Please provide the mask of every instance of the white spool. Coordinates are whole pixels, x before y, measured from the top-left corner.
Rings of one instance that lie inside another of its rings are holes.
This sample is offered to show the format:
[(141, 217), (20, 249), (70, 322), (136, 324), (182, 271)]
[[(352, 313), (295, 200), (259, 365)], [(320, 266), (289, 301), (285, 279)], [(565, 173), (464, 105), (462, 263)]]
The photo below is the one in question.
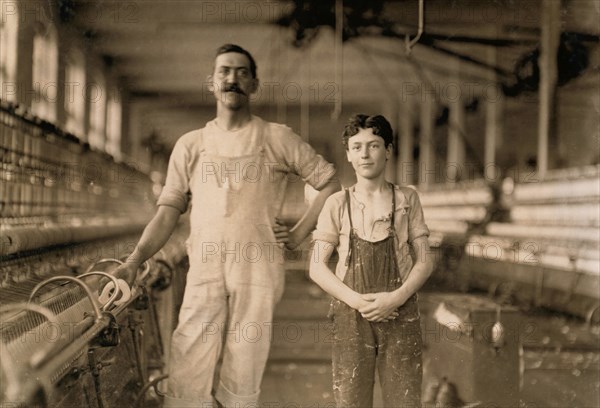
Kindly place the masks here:
[[(121, 294), (115, 301), (114, 305), (118, 306), (128, 301), (131, 297), (131, 291), (126, 281), (122, 279), (117, 279), (118, 284)], [(100, 304), (106, 304), (112, 295), (114, 288), (114, 283), (110, 280), (104, 287), (99, 297)]]

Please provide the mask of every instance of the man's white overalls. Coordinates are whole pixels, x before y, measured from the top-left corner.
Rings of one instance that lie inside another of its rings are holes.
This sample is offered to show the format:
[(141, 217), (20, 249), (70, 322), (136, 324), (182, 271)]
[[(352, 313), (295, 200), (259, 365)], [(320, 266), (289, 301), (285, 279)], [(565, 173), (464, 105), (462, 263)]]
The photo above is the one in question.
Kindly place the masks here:
[(296, 173), (318, 190), (334, 175), (335, 170), (287, 127), (266, 122), (254, 115), (249, 124), (238, 131), (230, 132), (220, 129), (213, 120), (203, 129), (186, 134), (177, 142), (170, 160), (166, 184), (157, 205), (171, 205), (186, 211), (187, 197), (191, 195), (191, 233), (187, 243), (190, 262), (184, 298), (179, 317), (179, 323), (172, 339), (168, 394), (165, 400), (165, 407), (211, 407), (215, 403), (211, 394), (215, 369), (222, 353), (222, 364), (215, 397), (225, 407), (257, 406), (262, 376), (269, 352), (273, 308), (282, 295), (284, 286), (283, 249), (276, 241), (272, 228), (283, 201), (289, 172)]

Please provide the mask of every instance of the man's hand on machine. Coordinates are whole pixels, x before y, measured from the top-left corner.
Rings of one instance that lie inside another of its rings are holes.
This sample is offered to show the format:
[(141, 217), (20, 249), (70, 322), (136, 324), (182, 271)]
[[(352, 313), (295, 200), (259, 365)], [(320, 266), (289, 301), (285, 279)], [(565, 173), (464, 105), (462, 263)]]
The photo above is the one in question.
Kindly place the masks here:
[[(113, 305), (116, 306), (129, 300), (131, 296), (131, 289), (134, 283), (138, 283), (140, 276), (138, 263), (129, 261), (120, 265), (114, 270), (110, 272), (117, 280), (118, 289), (120, 293), (114, 301)], [(107, 304), (110, 299), (113, 295), (115, 286), (115, 281), (110, 279), (107, 277), (102, 277), (99, 282), (100, 289), (99, 300), (102, 304)]]
[(126, 261), (116, 269), (113, 274), (116, 278), (125, 280), (130, 287), (134, 284), (139, 276), (138, 272), (141, 266), (136, 262)]

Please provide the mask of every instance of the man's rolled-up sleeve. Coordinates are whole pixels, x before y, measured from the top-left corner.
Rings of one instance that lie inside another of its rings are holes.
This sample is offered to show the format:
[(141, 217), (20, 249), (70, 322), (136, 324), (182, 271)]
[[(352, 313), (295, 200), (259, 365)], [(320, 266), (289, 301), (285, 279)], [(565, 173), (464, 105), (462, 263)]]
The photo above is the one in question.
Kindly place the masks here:
[(165, 185), (157, 201), (157, 205), (162, 205), (174, 207), (182, 213), (187, 211), (190, 193), (189, 186), (189, 173), (188, 169), (189, 157), (189, 151), (185, 145), (180, 140), (176, 144), (170, 157)]
[(293, 172), (297, 174), (307, 183), (317, 190), (321, 190), (327, 183), (335, 177), (336, 171), (335, 166), (327, 161), (312, 148), (309, 144), (305, 142), (288, 128), (282, 133), (281, 146), (285, 153), (286, 164)]

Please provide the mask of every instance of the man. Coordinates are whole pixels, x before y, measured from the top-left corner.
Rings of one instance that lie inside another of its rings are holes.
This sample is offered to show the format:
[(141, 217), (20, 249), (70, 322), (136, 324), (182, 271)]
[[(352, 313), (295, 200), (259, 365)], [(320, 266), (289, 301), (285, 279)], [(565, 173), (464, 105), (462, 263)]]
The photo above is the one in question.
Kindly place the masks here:
[[(165, 406), (188, 407), (213, 407), (216, 400), (225, 407), (256, 406), (259, 397), (260, 385), (270, 346), (270, 326), (274, 307), (282, 295), (284, 282), (283, 245), (293, 249), (312, 231), (326, 198), (339, 189), (334, 168), (286, 126), (266, 122), (250, 113), (249, 96), (257, 90), (259, 83), (256, 73), (256, 64), (250, 53), (237, 45), (227, 44), (218, 49), (213, 73), (209, 75), (210, 89), (217, 101), (217, 116), (203, 128), (187, 133), (178, 140), (171, 155), (165, 186), (158, 200), (158, 211), (144, 231), (136, 248), (119, 272), (132, 276), (143, 261), (149, 258), (165, 244), (174, 229), (179, 217), (191, 205), (191, 232), (187, 243), (190, 265), (178, 326), (173, 334), (168, 389)], [(320, 192), (298, 223), (290, 230), (277, 219), (283, 202), (288, 173), (297, 174)], [(220, 378), (213, 397), (213, 377), (220, 355), (222, 359)], [(257, 325), (260, 329), (254, 337), (248, 340), (243, 334), (249, 327)]]

